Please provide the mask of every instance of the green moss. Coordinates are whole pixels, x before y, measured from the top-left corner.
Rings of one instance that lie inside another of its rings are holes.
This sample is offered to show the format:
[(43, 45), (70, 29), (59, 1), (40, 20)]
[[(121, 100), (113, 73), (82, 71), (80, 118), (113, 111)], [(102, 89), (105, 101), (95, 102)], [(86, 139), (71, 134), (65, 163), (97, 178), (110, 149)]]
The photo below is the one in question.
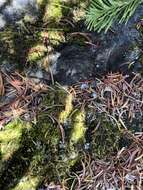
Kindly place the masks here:
[(31, 176), (27, 174), (28, 175), (23, 176), (19, 183), (15, 186), (17, 187), (12, 188), (12, 190), (35, 190), (37, 187), (39, 183), (40, 179), (38, 176), (34, 177), (35, 176)]
[[(22, 124), (16, 123), (15, 125), (11, 124), (2, 132), (1, 136), (3, 136), (2, 145), (7, 142), (7, 145), (4, 146), (8, 148), (11, 155), (7, 160), (4, 160), (3, 165), (0, 172), (0, 180), (4, 179), (0, 185), (0, 188), (3, 189), (7, 188), (13, 189), (16, 183), (15, 189), (21, 189), (25, 190), (29, 188), (34, 189), (39, 183), (39, 179), (43, 180), (42, 179), (48, 172), (48, 179), (53, 180), (55, 176), (55, 168), (54, 163), (57, 158), (58, 152), (58, 144), (61, 138), (59, 129), (55, 126), (53, 124), (45, 115), (43, 118), (41, 116), (37, 124), (33, 125), (29, 128), (26, 124)], [(8, 154), (5, 149), (2, 155), (2, 161), (4, 154)], [(53, 170), (52, 172), (51, 165), (53, 165)], [(9, 132), (12, 132), (12, 134), (8, 135)], [(6, 169), (9, 164), (8, 170)], [(4, 137), (9, 136), (6, 138)]]
[(68, 94), (65, 101), (65, 110), (60, 113), (59, 119), (60, 123), (64, 123), (68, 117), (71, 112), (73, 108), (72, 102), (73, 98), (72, 94)]
[(45, 106), (46, 104), (48, 108), (49, 108), (47, 112), (39, 114), (43, 116), (48, 114), (52, 115), (57, 118), (59, 118), (61, 113), (63, 110), (65, 106), (65, 104), (66, 98), (68, 93), (63, 89), (55, 87), (52, 87), (51, 90), (50, 89), (47, 95), (47, 96), (44, 97), (43, 103)]
[(15, 54), (15, 50), (13, 41), (14, 37), (14, 33), (9, 29), (5, 29), (4, 31), (0, 31), (0, 44), (1, 60), (8, 58), (6, 59), (9, 60), (9, 57), (14, 55)]
[(85, 6), (84, 8), (82, 7), (83, 8), (80, 7), (74, 10), (73, 11), (73, 16), (74, 14), (73, 18), (75, 22), (77, 22), (85, 18)]
[(73, 129), (71, 134), (71, 138), (70, 140), (72, 144), (75, 144), (84, 139), (85, 131), (86, 131), (85, 122), (85, 112), (84, 110), (82, 111), (78, 111), (75, 115), (73, 119)]
[[(110, 120), (109, 122), (108, 119), (108, 118), (104, 116), (98, 116), (96, 120), (94, 122), (90, 127), (92, 128), (94, 132), (90, 132), (92, 133), (90, 137), (91, 144), (92, 148), (92, 154), (97, 157), (102, 158), (115, 152), (118, 151), (119, 147), (120, 138), (121, 136), (121, 132), (118, 127), (117, 125), (113, 125)], [(98, 124), (99, 126), (95, 131), (95, 129)]]
[(55, 27), (54, 24), (52, 29), (51, 27), (48, 31), (43, 31), (38, 33), (39, 38), (41, 39), (48, 38), (50, 42), (50, 45), (59, 45), (61, 43), (65, 42), (65, 38), (64, 34), (63, 29), (59, 29), (56, 25), (56, 28), (53, 28)]
[[(16, 28), (12, 27), (5, 28), (4, 31), (0, 31), (0, 46), (1, 58), (1, 62), (5, 61), (16, 66), (20, 69), (22, 69), (24, 66), (23, 62), (24, 63), (25, 63), (27, 59), (27, 53), (29, 50), (37, 40), (36, 38), (35, 40), (31, 34), (30, 36), (27, 30), (22, 28), (17, 32)], [(29, 31), (33, 30), (31, 26)]]
[[(11, 123), (7, 126), (6, 126), (5, 130), (0, 132), (1, 144), (1, 151), (2, 163), (1, 161), (2, 166), (0, 172), (0, 182), (2, 179), (2, 183), (0, 185), (0, 189), (8, 189), (10, 186), (10, 189), (36, 189), (35, 186), (39, 185), (39, 181), (46, 177), (51, 181), (53, 180), (57, 180), (57, 176), (55, 171), (59, 153), (58, 152), (58, 146), (61, 139), (61, 133), (59, 129), (53, 121), (48, 117), (48, 113), (43, 114), (39, 114), (36, 125), (30, 125), (29, 123), (17, 122)], [(51, 101), (49, 101), (49, 105), (52, 105), (53, 98), (51, 98)], [(47, 105), (48, 107), (48, 103), (45, 102)], [(7, 171), (7, 167), (9, 168)]]
[(61, 43), (65, 42), (65, 38), (63, 32), (61, 32), (57, 30), (58, 31), (49, 31), (48, 34), (50, 40), (53, 45), (59, 45)]
[(14, 151), (16, 151), (19, 147), (21, 136), (24, 129), (29, 129), (30, 127), (29, 123), (24, 123), (18, 120), (14, 121), (7, 125), (4, 130), (0, 131), (0, 148), (2, 159), (2, 161), (4, 161), (10, 158)]
[(32, 63), (33, 62), (35, 62), (42, 59), (45, 55), (47, 53), (47, 49), (43, 44), (40, 44), (33, 46), (29, 51), (27, 60)]
[(50, 20), (53, 20), (57, 22), (61, 19), (62, 15), (62, 9), (60, 5), (61, 5), (61, 0), (49, 0), (45, 10), (45, 14), (43, 19), (45, 23), (46, 22)]
[[(43, 101), (44, 106), (46, 106), (47, 110), (38, 114), (36, 125), (18, 121), (10, 124), (6, 126), (5, 130), (0, 132), (1, 144), (1, 155), (2, 159), (0, 173), (0, 182), (1, 180), (0, 189), (9, 189), (18, 190), (37, 189), (43, 180), (49, 182), (53, 181), (56, 182), (60, 182), (65, 179), (66, 179), (72, 169), (82, 156), (82, 151), (85, 143), (86, 131), (91, 128), (91, 131), (89, 135), (92, 147), (92, 155), (97, 157), (102, 157), (114, 151), (118, 146), (120, 134), (118, 128), (113, 128), (112, 124), (107, 122), (107, 118), (103, 117), (100, 121), (100, 126), (96, 131), (95, 129), (99, 121), (98, 115), (94, 122), (90, 125), (90, 121), (86, 121), (86, 111), (90, 110), (80, 110), (73, 112), (74, 107), (72, 103), (74, 97), (59, 86), (49, 88), (48, 93)], [(62, 142), (62, 133), (59, 122), (65, 133), (65, 143)], [(68, 125), (67, 128), (63, 125), (68, 121)]]
[[(79, 154), (78, 149), (74, 148), (74, 144), (79, 143), (81, 143), (79, 141), (84, 138), (84, 134), (83, 133), (85, 132), (83, 128), (84, 118), (84, 112), (85, 111), (76, 113), (73, 117), (70, 116), (73, 110), (73, 107), (72, 102), (73, 98), (72, 94), (69, 94), (61, 88), (56, 87), (47, 97), (44, 101), (50, 109), (47, 112), (47, 116), (50, 115), (60, 119), (58, 119), (58, 120), (62, 127), (67, 121), (68, 120), (69, 121), (68, 125), (69, 125), (67, 129), (65, 127), (64, 131), (66, 136), (65, 137), (65, 142), (62, 149), (55, 149), (56, 151), (54, 154), (52, 163), (50, 163), (51, 170), (51, 174), (53, 171), (53, 177), (56, 173), (55, 179), (57, 179), (57, 177), (62, 180), (66, 178), (69, 174), (71, 169), (75, 164), (79, 158)], [(56, 147), (60, 145), (62, 140), (60, 128), (59, 128), (57, 124), (58, 134), (58, 138), (56, 137), (51, 138), (53, 139), (51, 143), (49, 144), (55, 144), (55, 148)], [(47, 140), (50, 133), (50, 139), (52, 135), (52, 132), (49, 133), (48, 130), (46, 134), (45, 132), (45, 136), (47, 133)], [(69, 131), (71, 129), (73, 133), (71, 135)], [(63, 106), (56, 107), (54, 106), (57, 105), (61, 105)], [(72, 140), (71, 141), (68, 139), (72, 136)], [(44, 115), (46, 116), (46, 112)], [(81, 126), (81, 130), (79, 129)], [(73, 138), (74, 136), (75, 134), (75, 138)]]

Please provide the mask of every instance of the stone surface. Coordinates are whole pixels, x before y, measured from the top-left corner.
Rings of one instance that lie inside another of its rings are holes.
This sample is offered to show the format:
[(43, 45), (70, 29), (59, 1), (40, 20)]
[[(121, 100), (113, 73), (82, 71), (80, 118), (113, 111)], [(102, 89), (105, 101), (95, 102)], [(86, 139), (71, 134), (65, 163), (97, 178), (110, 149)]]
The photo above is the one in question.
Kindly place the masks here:
[(11, 24), (14, 23), (24, 17), (22, 16), (24, 15), (31, 15), (36, 16), (38, 10), (38, 6), (37, 5), (36, 0), (11, 0), (5, 1), (7, 0), (2, 0), (0, 3), (0, 29), (2, 29), (7, 23)]
[[(100, 77), (109, 72), (120, 72), (124, 74), (130, 74), (133, 72), (138, 72), (142, 70), (143, 66), (140, 61), (141, 49), (139, 48), (141, 40), (139, 31), (136, 29), (136, 25), (140, 20), (140, 19), (143, 14), (143, 6), (140, 6), (134, 15), (130, 20), (127, 25), (120, 25), (115, 24), (112, 31), (111, 29), (107, 34), (102, 33), (98, 34), (95, 32), (90, 32), (90, 36), (92, 43), (96, 46), (90, 45), (86, 45), (82, 46), (73, 44), (66, 44), (60, 51), (61, 55), (57, 62), (57, 65), (55, 79), (59, 82), (66, 85), (68, 84), (72, 84), (78, 81), (88, 79), (92, 77)], [(84, 28), (82, 32), (87, 32)]]

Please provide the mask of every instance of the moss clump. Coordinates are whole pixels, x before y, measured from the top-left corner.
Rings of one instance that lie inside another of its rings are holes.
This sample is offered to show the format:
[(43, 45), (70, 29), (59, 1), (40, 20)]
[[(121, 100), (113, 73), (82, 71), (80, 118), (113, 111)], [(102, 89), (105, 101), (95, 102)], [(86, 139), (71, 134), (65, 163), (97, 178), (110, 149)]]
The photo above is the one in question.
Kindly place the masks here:
[(48, 50), (47, 49), (43, 44), (39, 44), (34, 46), (33, 46), (29, 51), (27, 60), (31, 63), (35, 62), (42, 59), (46, 54)]
[(53, 30), (52, 32), (52, 30), (48, 32), (48, 34), (50, 41), (53, 45), (59, 45), (61, 43), (65, 42), (65, 38), (63, 32), (62, 31), (58, 31), (58, 28), (56, 32), (56, 29), (55, 31)]
[[(119, 147), (120, 138), (121, 136), (121, 132), (118, 127), (118, 126), (112, 124), (110, 120), (109, 122), (108, 120), (109, 119), (104, 116), (98, 116), (98, 118), (92, 123), (90, 127), (92, 128), (91, 132), (90, 141), (92, 149), (92, 155), (95, 157), (102, 158), (111, 154), (118, 151)], [(96, 127), (96, 126), (98, 126), (97, 130)]]
[(65, 38), (63, 29), (59, 29), (56, 25), (56, 29), (55, 27), (54, 29), (55, 26), (52, 27), (54, 28), (50, 28), (48, 31), (43, 31), (38, 33), (38, 35), (40, 39), (43, 39), (47, 38), (49, 42), (49, 45), (56, 46), (60, 44), (61, 43), (65, 42)]
[[(41, 182), (43, 178), (45, 178), (46, 173), (48, 173), (48, 180), (57, 180), (55, 172), (55, 165), (54, 163), (57, 158), (58, 152), (58, 145), (61, 137), (59, 129), (46, 117), (45, 117), (40, 117), (36, 125), (30, 125), (26, 123), (12, 123), (8, 125), (1, 135), (3, 138), (1, 142), (1, 149), (2, 153), (1, 154), (2, 158), (0, 174), (0, 189), (23, 189), (23, 190), (28, 188), (32, 189), (36, 189), (35, 187)], [(8, 149), (3, 151), (3, 146), (4, 146)], [(8, 138), (4, 138), (7, 134)], [(9, 135), (8, 134), (9, 132), (13, 132)]]
[(15, 39), (15, 35), (11, 29), (5, 29), (4, 31), (0, 31), (0, 50), (1, 54), (0, 57), (1, 57), (0, 59), (1, 61), (5, 60), (5, 59), (9, 61), (9, 60), (13, 55), (14, 57), (15, 52), (15, 48), (14, 46), (13, 39)]
[(18, 184), (17, 183), (16, 187), (12, 188), (12, 190), (29, 190), (27, 189), (31, 190), (35, 190), (37, 187), (39, 183), (40, 179), (38, 176), (34, 177), (36, 176), (32, 176), (28, 174), (26, 174), (26, 175), (22, 177)]
[(76, 6), (76, 7), (73, 11), (73, 18), (75, 22), (77, 22), (84, 19), (85, 17), (85, 11), (88, 3), (85, 1), (84, 2), (80, 1), (78, 4), (78, 6)]
[[(48, 109), (43, 113), (39, 113), (36, 124), (32, 124), (21, 122), (10, 123), (0, 135), (2, 136), (1, 145), (1, 155), (2, 159), (0, 173), (0, 189), (11, 189), (16, 190), (20, 189), (23, 190), (32, 189), (36, 189), (41, 184), (43, 180), (48, 183), (52, 181), (57, 182), (61, 181), (66, 178), (69, 173), (71, 168), (76, 162), (78, 158), (78, 153), (68, 141), (63, 144), (62, 137), (62, 132), (59, 126), (59, 121), (64, 122), (66, 118), (68, 118), (70, 113), (72, 109), (72, 96), (62, 89), (58, 87), (54, 89), (49, 90), (49, 94), (45, 97), (44, 104)], [(83, 122), (83, 117), (80, 113), (75, 116), (75, 122)], [(78, 138), (76, 135), (76, 142), (78, 142)], [(82, 134), (78, 132), (81, 138)], [(62, 120), (58, 120), (59, 117)], [(4, 149), (5, 146), (8, 149)]]
[(0, 148), (2, 160), (1, 160), (2, 162), (7, 160), (10, 159), (14, 151), (16, 151), (19, 147), (20, 142), (22, 133), (25, 128), (26, 130), (30, 129), (30, 124), (28, 123), (24, 123), (19, 120), (16, 120), (12, 122), (7, 125), (4, 130), (0, 131)]
[(45, 106), (46, 104), (49, 109), (44, 113), (41, 113), (39, 114), (43, 116), (48, 114), (50, 115), (52, 115), (56, 118), (59, 118), (61, 113), (63, 110), (65, 106), (65, 104), (66, 98), (68, 93), (65, 90), (58, 87), (53, 86), (46, 96), (44, 98), (43, 103)]
[(65, 122), (69, 115), (72, 111), (73, 107), (72, 101), (73, 99), (73, 95), (72, 94), (68, 94), (65, 101), (65, 110), (60, 113), (59, 119), (60, 123), (65, 123)]
[(85, 112), (83, 109), (82, 111), (78, 111), (75, 115), (73, 119), (73, 129), (71, 135), (71, 140), (70, 138), (71, 144), (75, 144), (84, 139), (86, 129), (85, 124)]
[[(5, 28), (4, 31), (0, 31), (0, 46), (1, 57), (0, 59), (2, 64), (4, 60), (6, 62), (7, 62), (16, 66), (20, 69), (23, 69), (25, 63), (27, 59), (27, 53), (29, 50), (37, 40), (37, 38), (34, 39), (32, 35), (29, 34), (26, 30), (19, 27), (19, 29), (13, 27), (8, 26), (10, 27)], [(34, 30), (31, 28), (30, 26), (30, 30)]]
[(50, 20), (52, 20), (56, 22), (57, 22), (61, 19), (62, 15), (62, 13), (61, 0), (49, 0), (46, 7), (45, 12), (45, 14), (43, 18), (43, 21), (46, 22)]

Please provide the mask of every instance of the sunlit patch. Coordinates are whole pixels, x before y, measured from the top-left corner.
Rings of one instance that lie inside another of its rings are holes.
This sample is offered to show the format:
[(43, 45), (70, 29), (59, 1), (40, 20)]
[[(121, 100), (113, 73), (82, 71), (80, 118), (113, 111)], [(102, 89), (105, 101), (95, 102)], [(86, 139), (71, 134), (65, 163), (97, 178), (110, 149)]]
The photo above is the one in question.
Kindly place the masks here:
[(14, 121), (8, 124), (5, 128), (5, 130), (0, 131), (0, 148), (2, 159), (2, 161), (6, 161), (10, 158), (11, 158), (12, 155), (19, 147), (22, 133), (24, 128), (26, 129), (30, 128), (30, 126), (27, 122), (27, 124), (17, 120), (15, 121)]
[(84, 111), (80, 111), (76, 113), (74, 118), (73, 119), (73, 128), (71, 136), (71, 143), (75, 144), (79, 142), (80, 140), (84, 140), (85, 130), (86, 132), (85, 119), (85, 111), (83, 110)]
[(60, 113), (59, 119), (60, 123), (64, 123), (68, 117), (71, 112), (73, 108), (72, 102), (73, 98), (73, 95), (72, 94), (68, 94), (65, 101), (65, 110)]
[(47, 6), (46, 7), (44, 18), (44, 20), (43, 18), (44, 22), (48, 21), (50, 19), (57, 21), (59, 21), (59, 20), (62, 16), (62, 7), (59, 5), (61, 5), (61, 1), (59, 0), (50, 0)]
[(35, 190), (37, 188), (39, 181), (40, 180), (38, 176), (33, 176), (29, 174), (28, 174), (24, 176), (20, 179), (20, 180), (18, 184), (17, 184), (15, 188), (12, 189), (14, 190)]

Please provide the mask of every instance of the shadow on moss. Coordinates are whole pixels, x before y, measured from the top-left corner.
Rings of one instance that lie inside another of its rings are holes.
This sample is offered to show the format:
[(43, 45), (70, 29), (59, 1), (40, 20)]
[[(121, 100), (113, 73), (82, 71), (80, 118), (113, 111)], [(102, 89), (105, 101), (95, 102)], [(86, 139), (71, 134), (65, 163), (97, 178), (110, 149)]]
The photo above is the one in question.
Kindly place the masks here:
[[(8, 159), (3, 161), (2, 165), (2, 169), (0, 173), (0, 189), (13, 189), (13, 188), (17, 189), (17, 184), (21, 183), (21, 188), (19, 189), (23, 189), (22, 186), (22, 181), (21, 179), (27, 174), (32, 177), (38, 177), (38, 179), (42, 179), (42, 174), (45, 175), (45, 170), (46, 172), (48, 168), (50, 172), (52, 177), (53, 177), (53, 174), (51, 164), (54, 166), (54, 158), (56, 154), (58, 144), (60, 135), (59, 136), (59, 131), (53, 126), (50, 127), (50, 124), (48, 120), (44, 120), (44, 124), (38, 123), (36, 124), (38, 125), (32, 125), (29, 129), (25, 128), (26, 123), (23, 123), (21, 127), (23, 127), (19, 143), (19, 147), (10, 155)], [(17, 129), (19, 124), (17, 122)], [(31, 183), (31, 187), (32, 189), (32, 185)]]

